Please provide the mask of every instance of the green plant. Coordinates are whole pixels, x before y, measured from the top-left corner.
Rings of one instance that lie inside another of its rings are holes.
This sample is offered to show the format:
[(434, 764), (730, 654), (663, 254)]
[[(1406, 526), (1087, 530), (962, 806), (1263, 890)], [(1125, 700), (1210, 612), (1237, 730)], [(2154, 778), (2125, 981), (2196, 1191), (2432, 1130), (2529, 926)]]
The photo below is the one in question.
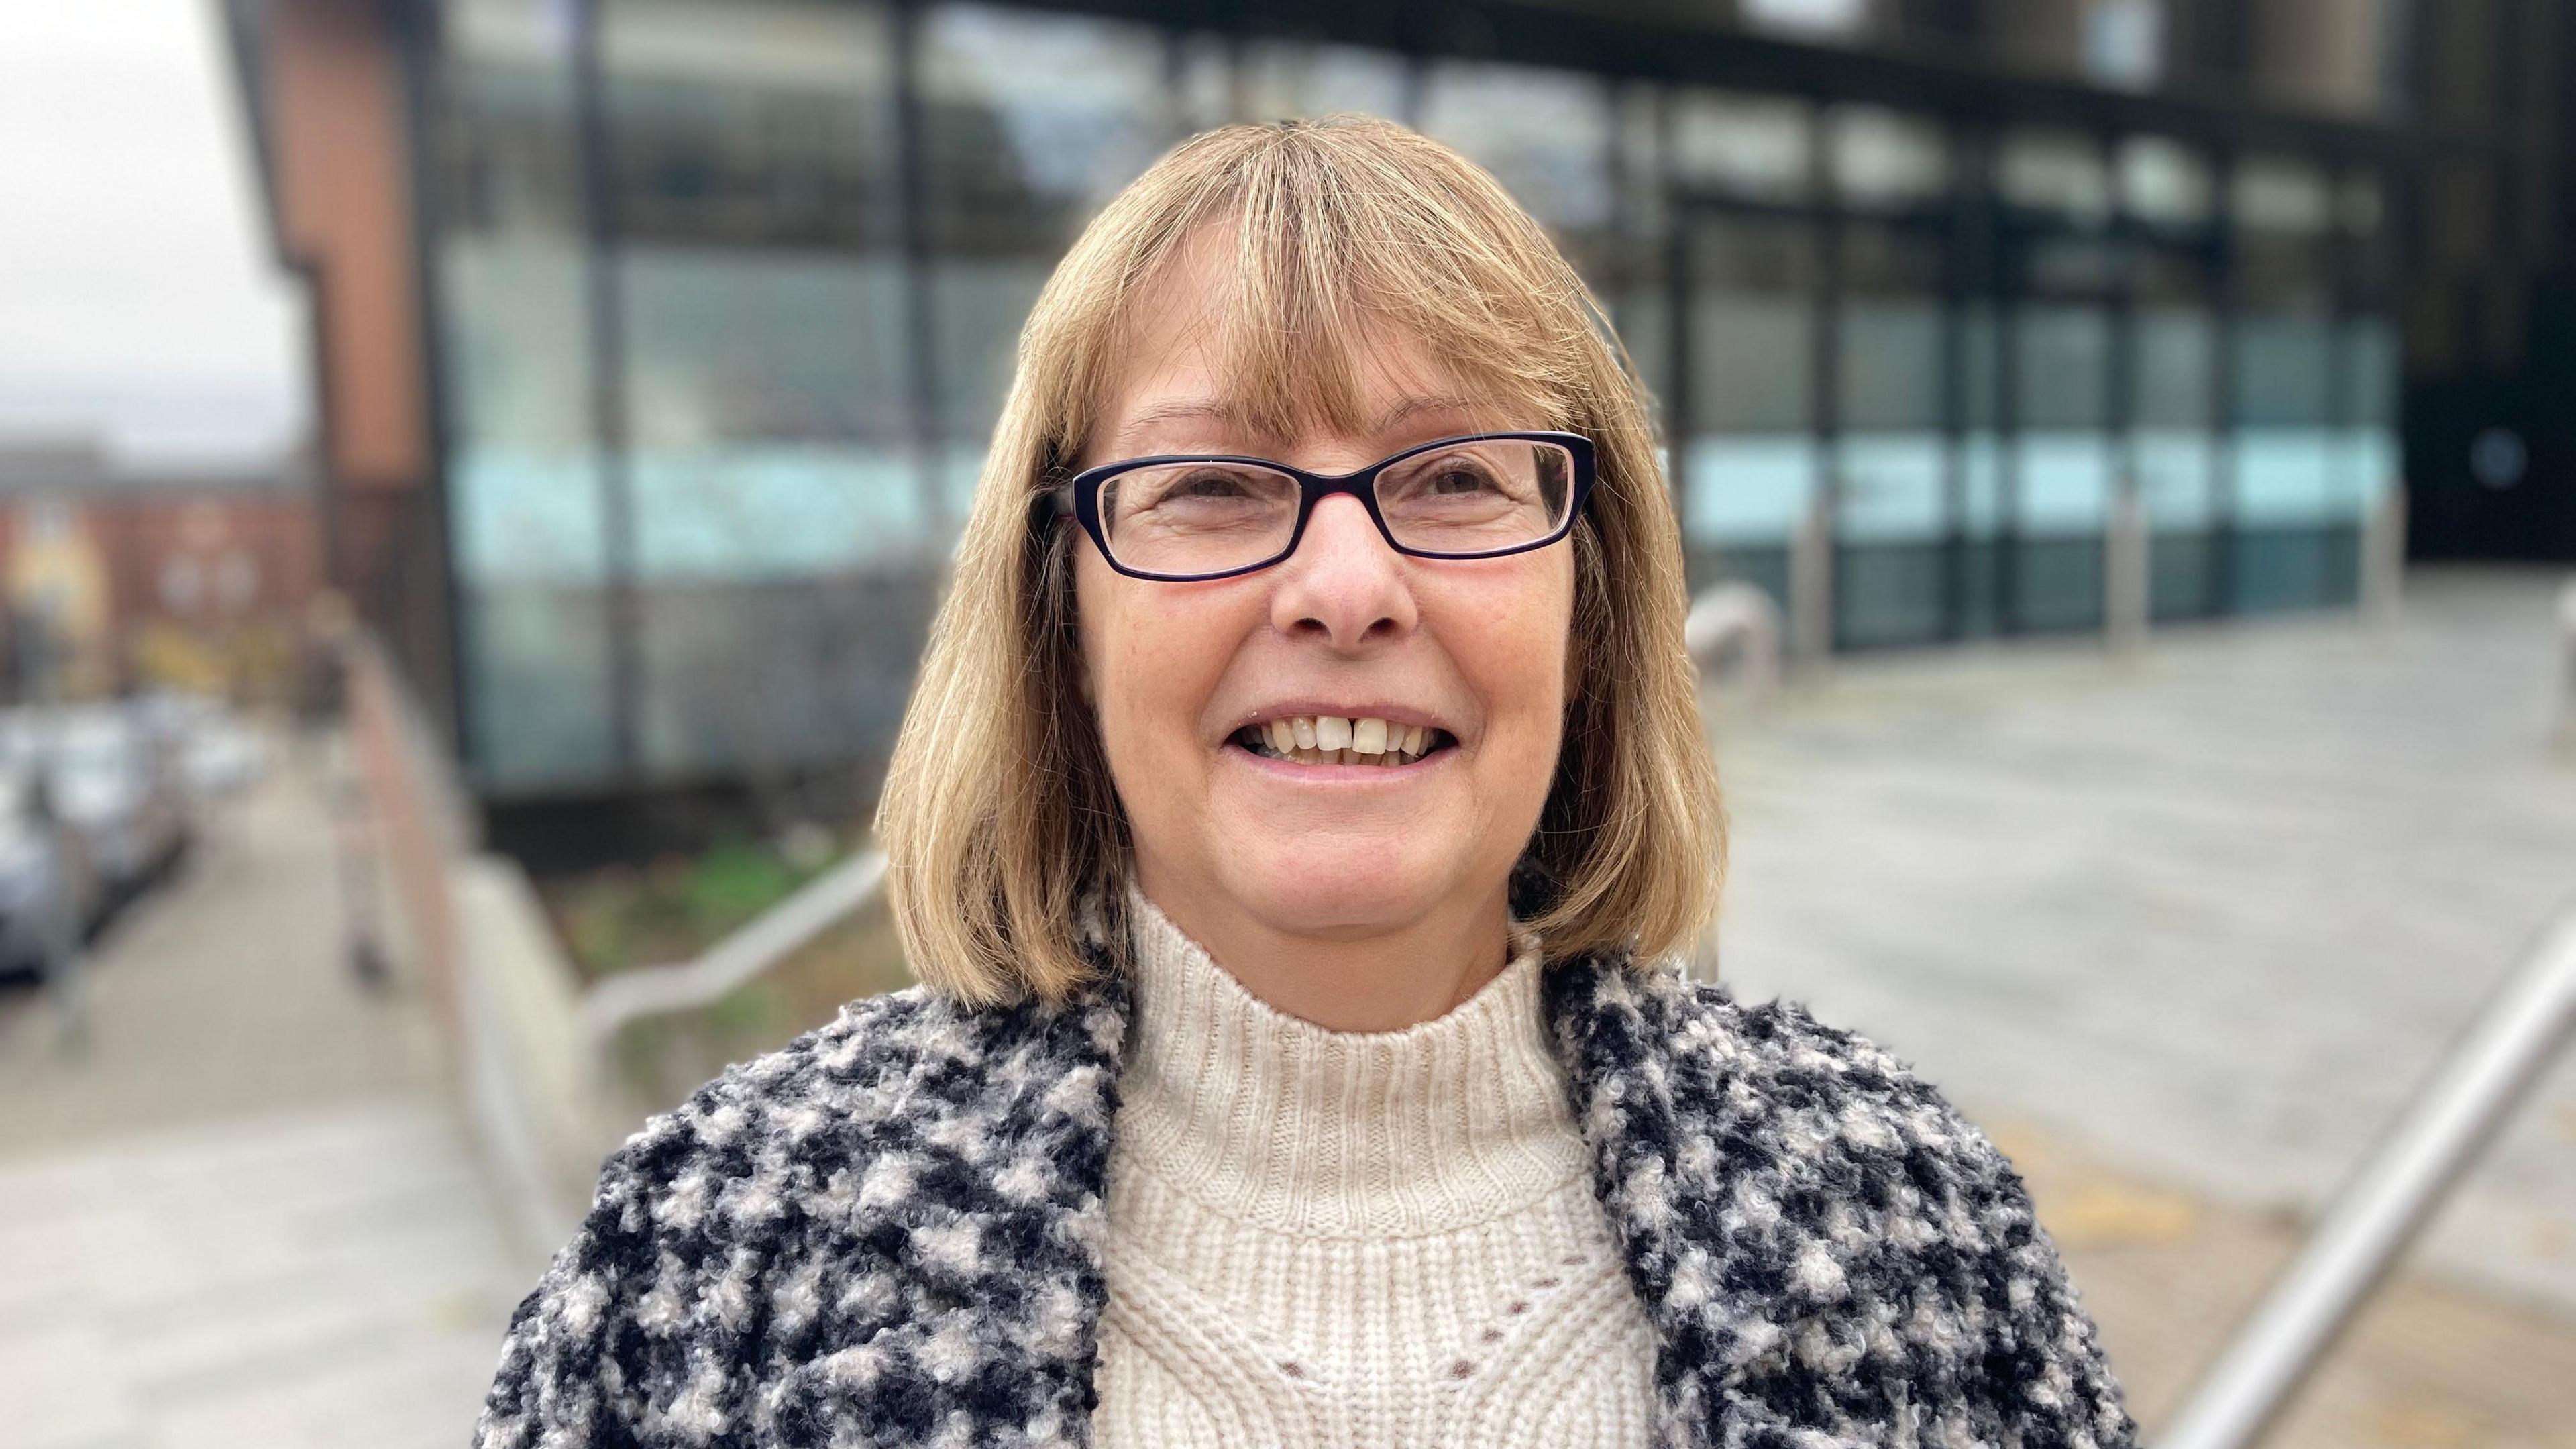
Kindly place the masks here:
[(643, 866), (618, 865), (581, 877), (553, 881), (540, 888), (562, 941), (580, 969), (589, 976), (691, 959), (731, 932), (752, 921), (829, 867), (840, 851), (793, 862), (775, 846), (732, 831), (695, 856), (668, 853)]

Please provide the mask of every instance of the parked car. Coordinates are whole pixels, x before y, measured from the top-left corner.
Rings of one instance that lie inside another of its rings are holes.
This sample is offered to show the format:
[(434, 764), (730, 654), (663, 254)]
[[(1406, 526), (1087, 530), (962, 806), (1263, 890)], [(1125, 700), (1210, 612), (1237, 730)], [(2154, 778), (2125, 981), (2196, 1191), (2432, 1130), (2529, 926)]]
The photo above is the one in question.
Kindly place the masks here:
[(143, 730), (175, 755), (181, 781), (193, 798), (208, 799), (231, 793), (256, 781), (268, 767), (268, 744), (262, 732), (216, 697), (174, 689), (157, 689), (136, 696), (128, 709)]
[(53, 811), (42, 775), (21, 768), (0, 765), (0, 976), (20, 974), (46, 975), (66, 958), (101, 911), (100, 883), (80, 835)]
[(38, 723), (40, 757), (56, 811), (82, 838), (111, 901), (122, 901), (175, 864), (192, 837), (190, 811), (173, 742), (120, 704), (71, 705), (51, 712)]
[(264, 736), (249, 723), (229, 716), (218, 716), (200, 724), (183, 745), (181, 773), (186, 786), (200, 800), (231, 794), (257, 781), (268, 767), (268, 745)]
[(0, 710), (0, 770), (24, 773), (36, 768), (41, 746), (41, 725), (46, 713), (36, 707), (14, 706)]

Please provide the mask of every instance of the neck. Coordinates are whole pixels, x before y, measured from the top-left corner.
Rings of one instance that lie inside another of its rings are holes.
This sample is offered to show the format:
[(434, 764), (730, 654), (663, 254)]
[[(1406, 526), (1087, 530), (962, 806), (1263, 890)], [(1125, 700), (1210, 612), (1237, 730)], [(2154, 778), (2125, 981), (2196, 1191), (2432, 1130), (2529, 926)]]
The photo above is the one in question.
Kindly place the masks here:
[(1382, 929), (1362, 927), (1305, 931), (1281, 929), (1254, 916), (1212, 889), (1194, 889), (1169, 877), (1140, 855), (1137, 864), (1138, 886), (1183, 933), (1206, 948), (1246, 990), (1275, 1010), (1337, 1032), (1388, 1032), (1437, 1019), (1470, 998), (1502, 971), (1510, 956), (1507, 889), (1503, 884), (1474, 898), (1442, 902), (1418, 918)]
[(1113, 1216), (1173, 1243), (1203, 1241), (1187, 1221), (1200, 1209), (1236, 1224), (1308, 1237), (1412, 1236), (1449, 1231), (1524, 1209), (1579, 1182), (1587, 1162), (1540, 1002), (1540, 946), (1525, 932), (1512, 937), (1519, 954), (1468, 1000), (1435, 1020), (1389, 1032), (1340, 1032), (1288, 1015), (1257, 998), (1139, 891), (1130, 894), (1135, 1010), (1122, 1063), (1116, 1149), (1127, 1167), (1112, 1169)]

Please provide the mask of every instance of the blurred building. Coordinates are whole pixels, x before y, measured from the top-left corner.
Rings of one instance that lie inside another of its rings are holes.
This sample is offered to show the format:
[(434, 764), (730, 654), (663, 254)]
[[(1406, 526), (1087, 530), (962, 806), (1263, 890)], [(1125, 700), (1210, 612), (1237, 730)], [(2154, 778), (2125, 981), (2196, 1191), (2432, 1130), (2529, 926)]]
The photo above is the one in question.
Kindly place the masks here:
[(292, 468), (226, 473), (150, 471), (116, 466), (86, 442), (0, 448), (0, 674), (0, 699), (92, 698), (145, 684), (177, 685), (247, 698), (274, 697), (289, 684), (300, 621), (322, 577), (311, 480)]
[(2172, 621), (2335, 604), (2353, 596), (2360, 523), (2402, 473), (2423, 551), (2576, 553), (2569, 425), (2531, 381), (2576, 353), (2546, 325), (2559, 241), (2562, 42), (2546, 0), (1827, 0), (1053, 5), (767, 0), (227, 0), (281, 257), (309, 274), (315, 298), (333, 568), (399, 645), (506, 838), (513, 820), (879, 757), (891, 734), (1028, 303), (1085, 216), (1177, 137), (1215, 122), (1358, 109), (1405, 119), (1487, 164), (1549, 225), (1601, 294), (1662, 405), (1694, 572), (1785, 588), (1791, 532), (1819, 501), (1832, 526), (1833, 643), (1853, 649), (2103, 627), (2107, 522), (2130, 499), (2148, 522), (2151, 614)]

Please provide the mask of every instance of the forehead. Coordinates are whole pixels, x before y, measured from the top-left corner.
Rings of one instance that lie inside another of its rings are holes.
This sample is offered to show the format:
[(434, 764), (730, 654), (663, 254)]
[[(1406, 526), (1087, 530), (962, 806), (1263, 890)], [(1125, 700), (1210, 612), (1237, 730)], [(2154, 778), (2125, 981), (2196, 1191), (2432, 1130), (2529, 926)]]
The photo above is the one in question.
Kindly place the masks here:
[(1096, 453), (1100, 459), (1182, 451), (1288, 452), (1305, 442), (1333, 439), (1394, 450), (1431, 437), (1525, 426), (1516, 412), (1464, 389), (1449, 373), (1399, 336), (1360, 350), (1349, 362), (1358, 375), (1353, 414), (1317, 407), (1281, 414), (1246, 395), (1219, 355), (1201, 346), (1140, 353), (1118, 384), (1102, 414)]
[(1552, 411), (1519, 387), (1445, 357), (1422, 332), (1384, 314), (1354, 314), (1313, 297), (1284, 296), (1275, 288), (1250, 287), (1229, 267), (1221, 244), (1204, 233), (1182, 247), (1138, 289), (1105, 361), (1085, 462), (1171, 451), (1288, 451), (1301, 442), (1333, 438), (1392, 449), (1452, 433), (1549, 426)]

